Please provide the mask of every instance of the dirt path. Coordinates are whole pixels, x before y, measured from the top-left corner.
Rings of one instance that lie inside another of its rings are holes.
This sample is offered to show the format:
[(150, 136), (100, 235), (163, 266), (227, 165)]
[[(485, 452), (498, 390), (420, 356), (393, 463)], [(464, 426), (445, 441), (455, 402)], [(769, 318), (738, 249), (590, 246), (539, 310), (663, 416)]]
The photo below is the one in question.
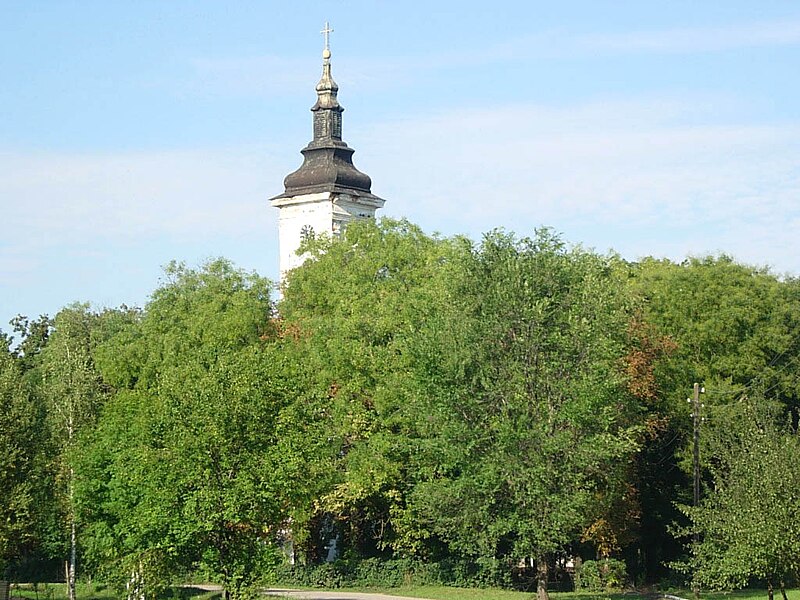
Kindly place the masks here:
[[(262, 591), (263, 595), (280, 598), (287, 598), (299, 600), (427, 600), (425, 599), (394, 595), (351, 592), (315, 591), (290, 589), (286, 588), (273, 588)], [(192, 584), (183, 587), (189, 587), (206, 591), (222, 591), (221, 586), (213, 584)]]
[(269, 589), (263, 593), (268, 596), (290, 598), (301, 600), (425, 600), (423, 599), (392, 595), (350, 592), (316, 591), (281, 589)]

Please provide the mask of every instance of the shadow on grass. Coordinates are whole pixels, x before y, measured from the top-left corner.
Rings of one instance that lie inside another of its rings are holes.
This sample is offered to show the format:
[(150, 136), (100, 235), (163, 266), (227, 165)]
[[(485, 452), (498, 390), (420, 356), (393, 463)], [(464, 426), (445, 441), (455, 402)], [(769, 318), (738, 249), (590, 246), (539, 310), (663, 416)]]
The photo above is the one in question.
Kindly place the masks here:
[[(65, 583), (49, 584), (16, 584), (11, 588), (11, 600), (65, 600), (67, 591)], [(222, 591), (208, 589), (202, 586), (189, 586), (170, 587), (159, 596), (160, 600), (222, 600)], [(78, 584), (76, 591), (77, 600), (119, 600), (122, 596), (109, 586), (102, 584)]]
[(170, 588), (162, 597), (166, 600), (221, 600), (223, 597), (222, 592), (217, 590), (210, 590), (199, 586), (185, 585), (183, 586)]

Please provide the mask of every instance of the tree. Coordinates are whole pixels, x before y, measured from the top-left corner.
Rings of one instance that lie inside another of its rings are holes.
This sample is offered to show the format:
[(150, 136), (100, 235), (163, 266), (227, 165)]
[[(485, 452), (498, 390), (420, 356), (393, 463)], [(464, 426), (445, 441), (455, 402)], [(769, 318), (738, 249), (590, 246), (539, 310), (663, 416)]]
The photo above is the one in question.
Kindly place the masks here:
[(379, 223), (357, 223), (337, 240), (317, 240), (305, 248), (312, 258), (290, 276), (280, 313), (297, 329), (304, 358), (315, 366), (315, 385), (330, 390), (331, 431), (337, 435), (340, 479), (321, 505), (350, 526), (365, 511), (379, 534), (378, 546), (402, 553), (429, 555), (444, 543), (452, 553), (511, 564), (530, 556), (538, 558), (543, 596), (548, 556), (576, 540), (593, 519), (593, 507), (618, 495), (616, 480), (625, 478), (614, 466), (633, 454), (639, 434), (640, 407), (627, 389), (624, 368), (627, 324), (631, 316), (622, 279), (612, 259), (567, 247), (546, 232), (522, 241), (501, 233), (491, 234), (479, 248), (467, 240), (430, 238), (409, 223), (383, 220)]
[[(642, 323), (651, 330), (650, 339), (662, 338), (670, 347), (656, 359), (653, 374), (656, 396), (648, 403), (659, 421), (646, 439), (639, 457), (635, 480), (642, 507), (641, 527), (643, 543), (639, 549), (649, 578), (664, 572), (664, 565), (677, 558), (684, 548), (667, 531), (670, 522), (683, 522), (683, 517), (675, 507), (676, 502), (689, 503), (691, 498), (691, 421), (685, 400), (694, 381), (705, 385), (704, 403), (710, 407), (725, 406), (753, 388), (768, 390), (768, 396), (789, 408), (796, 408), (799, 402), (797, 344), (800, 339), (800, 289), (796, 280), (779, 278), (766, 269), (740, 264), (725, 256), (688, 259), (680, 263), (649, 258), (630, 266), (631, 291), (642, 299)], [(710, 449), (703, 448), (702, 455), (707, 456)]]
[(46, 402), (51, 436), (58, 451), (56, 477), (60, 485), (64, 516), (68, 530), (69, 557), (67, 561), (67, 581), (70, 600), (75, 600), (76, 565), (78, 554), (78, 524), (75, 501), (76, 478), (73, 457), (75, 445), (81, 432), (93, 425), (101, 407), (108, 396), (108, 390), (95, 368), (92, 353), (97, 341), (97, 324), (101, 316), (91, 311), (87, 305), (75, 304), (60, 311), (52, 322), (53, 331), (36, 358), (36, 369), (41, 393)]
[(46, 345), (52, 331), (53, 321), (48, 315), (40, 315), (38, 319), (31, 319), (24, 315), (18, 315), (11, 320), (12, 329), (19, 338), (19, 342), (12, 352), (13, 356), (18, 359), (19, 365), (23, 372), (28, 372), (36, 366), (39, 355)]
[[(428, 405), (419, 392), (418, 338), (451, 302), (451, 273), (468, 247), (466, 240), (428, 236), (409, 222), (384, 219), (378, 223), (367, 221), (350, 224), (344, 234), (338, 238), (322, 237), (309, 241), (304, 249), (311, 257), (304, 266), (291, 272), (279, 310), (286, 329), (295, 333), (284, 351), (293, 353), (305, 372), (305, 387), (318, 408), (317, 414), (327, 442), (328, 469), (321, 469), (320, 498), (312, 514), (294, 523), (299, 537), (305, 538), (316, 521), (334, 519), (344, 545), (364, 555), (384, 555), (388, 552), (426, 553), (426, 543), (406, 510), (407, 493), (425, 470), (418, 431)], [(304, 548), (311, 559), (320, 553), (309, 539)]]
[(796, 375), (798, 366), (795, 359), (800, 329), (800, 287), (797, 280), (779, 278), (766, 269), (740, 264), (725, 255), (718, 257), (691, 258), (679, 264), (664, 260), (646, 259), (633, 267), (631, 284), (635, 292), (643, 297), (645, 321), (675, 341), (676, 348), (661, 365), (657, 373), (666, 402), (665, 409), (683, 415), (687, 382), (704, 381), (709, 394), (724, 395), (728, 401), (737, 398), (744, 390), (753, 386), (768, 390), (788, 408), (797, 408), (800, 398)]
[(714, 482), (698, 508), (684, 507), (693, 524), (691, 530), (699, 535), (700, 542), (693, 546), (688, 566), (696, 584), (720, 589), (743, 588), (753, 577), (767, 581), (770, 600), (773, 596), (773, 585), (778, 584), (785, 600), (785, 581), (800, 574), (800, 465), (796, 459), (800, 454), (800, 438), (780, 407), (765, 401), (762, 397), (746, 398), (716, 413), (716, 424), (712, 431), (713, 460), (709, 462)]
[[(627, 389), (622, 367), (626, 350), (624, 338), (632, 308), (611, 259), (576, 248), (570, 249), (546, 230), (532, 238), (517, 239), (504, 233), (491, 233), (456, 272), (463, 274), (453, 294), (460, 309), (450, 315), (458, 320), (436, 328), (442, 348), (426, 366), (440, 372), (427, 380), (447, 382), (443, 388), (430, 390), (432, 427), (444, 450), (434, 476), (414, 489), (413, 502), (432, 529), (463, 553), (515, 562), (530, 556), (536, 559), (538, 597), (546, 598), (548, 557), (577, 539), (592, 520), (594, 505), (613, 494), (617, 468), (635, 453), (640, 432), (640, 407)], [(454, 345), (468, 349), (455, 366), (448, 358)]]
[(279, 350), (281, 336), (269, 296), (271, 284), (261, 277), (239, 271), (226, 261), (216, 260), (195, 271), (175, 263), (166, 269), (167, 281), (154, 292), (139, 321), (124, 329), (97, 350), (98, 364), (108, 383), (119, 391), (105, 409), (96, 430), (84, 442), (81, 471), (85, 476), (78, 495), (84, 520), (90, 524), (86, 552), (93, 566), (115, 576), (131, 598), (153, 597), (164, 583), (183, 569), (198, 569), (221, 582), (229, 595), (241, 596), (259, 575), (259, 560), (268, 558), (296, 500), (304, 494), (302, 463), (284, 431), (295, 423), (292, 369)]
[(20, 559), (37, 544), (38, 519), (41, 515), (41, 504), (45, 499), (46, 484), (42, 450), (47, 448), (47, 443), (43, 407), (24, 378), (20, 366), (7, 347), (0, 347), (0, 488), (4, 499), (0, 506), (0, 579), (4, 574), (10, 562)]

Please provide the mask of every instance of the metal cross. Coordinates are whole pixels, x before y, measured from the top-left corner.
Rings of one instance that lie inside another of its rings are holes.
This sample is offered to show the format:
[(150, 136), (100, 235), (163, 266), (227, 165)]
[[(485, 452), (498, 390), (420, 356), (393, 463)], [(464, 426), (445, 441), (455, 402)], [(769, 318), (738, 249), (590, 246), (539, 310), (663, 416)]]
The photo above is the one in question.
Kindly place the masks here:
[(329, 51), (329, 34), (335, 31), (329, 27), (329, 23), (326, 21), (324, 29), (320, 33), (324, 34), (324, 49)]

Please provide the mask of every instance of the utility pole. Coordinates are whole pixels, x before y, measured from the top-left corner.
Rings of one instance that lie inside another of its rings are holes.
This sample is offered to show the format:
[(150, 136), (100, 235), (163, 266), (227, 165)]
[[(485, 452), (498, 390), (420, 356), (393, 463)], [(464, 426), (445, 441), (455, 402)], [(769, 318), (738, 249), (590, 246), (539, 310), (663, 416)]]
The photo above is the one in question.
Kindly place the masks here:
[[(700, 385), (694, 382), (693, 391), (692, 406), (693, 428), (693, 504), (696, 508), (699, 504), (700, 494), (700, 470), (699, 451), (700, 429), (700, 403), (699, 399), (700, 391)], [(695, 544), (697, 541), (697, 534), (695, 534)]]
[[(699, 506), (700, 498), (700, 450), (699, 446), (700, 438), (701, 412), (700, 393), (706, 391), (698, 383), (694, 383), (693, 388), (693, 396), (691, 400), (692, 406), (693, 434), (693, 505), (695, 508)], [(693, 535), (693, 544), (696, 549), (699, 543), (699, 536), (696, 529)], [(695, 600), (699, 599), (699, 588), (696, 584), (692, 586)]]

